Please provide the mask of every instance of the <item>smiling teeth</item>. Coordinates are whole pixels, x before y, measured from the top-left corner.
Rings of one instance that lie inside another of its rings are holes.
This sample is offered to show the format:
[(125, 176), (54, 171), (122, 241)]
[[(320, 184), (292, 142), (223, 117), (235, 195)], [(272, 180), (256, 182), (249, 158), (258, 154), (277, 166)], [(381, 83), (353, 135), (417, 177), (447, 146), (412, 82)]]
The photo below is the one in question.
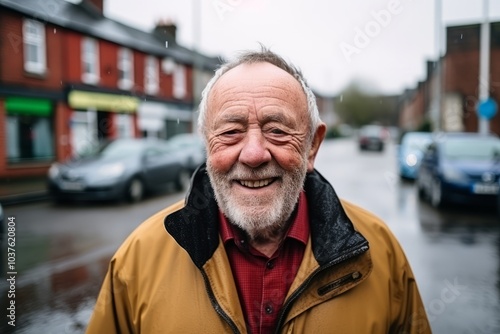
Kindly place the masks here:
[(240, 183), (244, 186), (251, 188), (256, 188), (266, 186), (270, 183), (271, 183), (272, 179), (267, 179), (263, 180), (251, 181), (245, 180), (241, 180)]

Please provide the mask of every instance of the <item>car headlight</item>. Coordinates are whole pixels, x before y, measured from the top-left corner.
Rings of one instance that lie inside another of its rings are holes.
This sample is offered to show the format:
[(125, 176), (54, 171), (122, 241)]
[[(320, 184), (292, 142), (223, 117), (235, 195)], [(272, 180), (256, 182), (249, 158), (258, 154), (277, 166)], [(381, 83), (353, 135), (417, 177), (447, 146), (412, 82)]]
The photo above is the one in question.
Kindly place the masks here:
[(60, 173), (60, 169), (58, 164), (56, 163), (55, 163), (51, 165), (48, 171), (48, 174), (49, 178), (54, 179), (58, 177)]
[(407, 155), (405, 159), (405, 163), (410, 167), (412, 167), (416, 165), (418, 161), (417, 156), (415, 154), (411, 153)]
[(115, 178), (119, 177), (123, 174), (125, 170), (125, 166), (121, 163), (115, 163), (111, 164), (107, 164), (100, 167), (97, 172), (100, 177), (107, 178)]
[(466, 175), (466, 174), (455, 168), (453, 168), (448, 166), (443, 168), (443, 176), (446, 181), (458, 183), (466, 183), (468, 179)]

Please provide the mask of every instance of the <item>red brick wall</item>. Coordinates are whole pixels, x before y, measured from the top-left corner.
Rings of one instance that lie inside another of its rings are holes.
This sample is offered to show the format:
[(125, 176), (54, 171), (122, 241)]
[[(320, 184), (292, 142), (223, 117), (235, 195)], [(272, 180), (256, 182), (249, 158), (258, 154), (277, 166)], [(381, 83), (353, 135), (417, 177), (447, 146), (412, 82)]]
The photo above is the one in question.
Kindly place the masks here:
[(63, 161), (71, 156), (71, 147), (70, 143), (71, 139), (70, 126), (71, 115), (72, 111), (65, 103), (58, 103), (55, 107), (55, 132), (54, 130), (56, 141), (56, 161)]
[(100, 84), (98, 85), (108, 88), (116, 88), (118, 80), (117, 63), (117, 58), (118, 46), (107, 41), (99, 40), (100, 68)]
[[(479, 50), (470, 50), (466, 51), (449, 53), (445, 58), (445, 73), (444, 86), (446, 92), (457, 92), (461, 94), (463, 98), (465, 131), (474, 132), (478, 132), (479, 120), (477, 114), (476, 107), (479, 100), (479, 90), (480, 86), (479, 79)], [(500, 49), (492, 49), (490, 56), (490, 96), (495, 99), (497, 103), (500, 103)], [(500, 135), (500, 115), (497, 114), (490, 122), (490, 131)]]
[(134, 51), (134, 57), (133, 55), (134, 61), (134, 83), (135, 81), (134, 87), (136, 92), (140, 94), (144, 94), (144, 75), (145, 59), (146, 55), (145, 54), (140, 52)]
[(5, 84), (10, 84), (35, 88), (58, 89), (62, 78), (62, 70), (60, 65), (62, 61), (62, 30), (58, 30), (55, 26), (45, 23), (46, 52), (47, 70), (45, 74), (41, 75), (33, 74), (25, 72), (24, 65), (23, 34), (22, 36), (23, 17), (13, 12), (0, 13), (0, 36), (7, 38), (1, 43), (0, 54), (0, 80)]
[(67, 31), (64, 36), (64, 42), (63, 59), (65, 59), (63, 72), (64, 74), (64, 81), (69, 82), (81, 82), (81, 70), (82, 66), (81, 61), (81, 38), (79, 34), (71, 31)]
[[(500, 109), (500, 47), (491, 50), (490, 59), (490, 95), (496, 102)], [(490, 130), (500, 136), (500, 110), (499, 110), (494, 118), (490, 122)]]

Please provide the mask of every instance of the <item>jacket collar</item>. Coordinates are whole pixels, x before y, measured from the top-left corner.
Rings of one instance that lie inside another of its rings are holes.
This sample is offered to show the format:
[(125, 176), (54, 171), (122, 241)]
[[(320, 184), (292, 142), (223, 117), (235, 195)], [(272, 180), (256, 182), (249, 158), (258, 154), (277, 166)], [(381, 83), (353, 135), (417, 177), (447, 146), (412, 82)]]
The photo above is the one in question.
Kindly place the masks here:
[[(354, 256), (368, 250), (368, 242), (359, 232), (355, 231), (352, 223), (347, 216), (333, 188), (320, 173), (315, 170), (307, 174), (304, 187), (309, 205), (309, 216), (313, 254), (320, 265), (325, 265), (332, 261), (338, 261), (343, 257)], [(219, 245), (218, 218), (219, 211), (207, 173), (205, 164), (202, 164), (193, 175), (191, 185), (186, 197), (186, 204), (182, 209), (171, 214), (166, 217), (164, 223), (166, 229), (182, 248), (186, 250), (197, 267), (201, 269), (205, 262), (209, 260)]]

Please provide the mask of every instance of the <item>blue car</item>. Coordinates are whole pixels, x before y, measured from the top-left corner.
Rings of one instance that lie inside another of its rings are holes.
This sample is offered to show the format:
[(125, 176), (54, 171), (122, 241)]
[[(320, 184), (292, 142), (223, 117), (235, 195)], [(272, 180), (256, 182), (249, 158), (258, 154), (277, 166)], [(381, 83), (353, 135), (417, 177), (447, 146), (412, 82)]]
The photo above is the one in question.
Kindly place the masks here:
[(475, 133), (447, 133), (436, 136), (428, 147), (422, 159), (417, 178), (417, 185), (420, 196), (428, 200), (435, 208), (447, 203), (464, 204), (478, 206), (495, 206), (499, 190), (500, 170), (500, 139), (492, 135), (483, 135)]
[(400, 177), (404, 179), (415, 180), (421, 160), (425, 150), (432, 140), (432, 134), (428, 132), (407, 132), (402, 137), (398, 152), (398, 168)]

